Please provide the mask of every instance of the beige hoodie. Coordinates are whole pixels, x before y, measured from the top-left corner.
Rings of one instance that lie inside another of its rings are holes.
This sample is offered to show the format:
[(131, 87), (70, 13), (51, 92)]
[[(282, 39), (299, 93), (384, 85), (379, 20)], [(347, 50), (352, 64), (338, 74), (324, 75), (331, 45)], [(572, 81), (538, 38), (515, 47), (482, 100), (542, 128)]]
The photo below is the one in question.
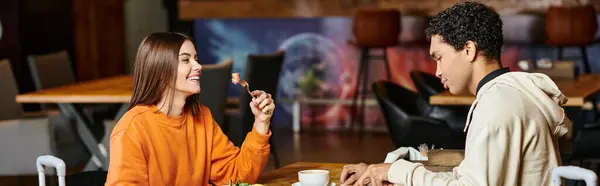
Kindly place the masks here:
[(388, 173), (388, 177), (391, 183), (409, 186), (413, 185), (442, 186), (449, 185), (498, 186), (502, 185), (511, 186), (521, 185), (530, 186), (551, 185), (551, 170), (561, 164), (557, 140), (560, 136), (570, 137), (570, 122), (560, 105), (564, 104), (567, 100), (550, 78), (544, 74), (520, 72), (508, 72), (497, 77), (486, 83), (479, 90), (469, 112), (467, 120), (465, 130), (467, 134), (464, 159), (459, 166), (454, 168), (453, 172), (439, 173), (432, 172), (424, 168), (422, 164), (399, 160), (393, 163)]

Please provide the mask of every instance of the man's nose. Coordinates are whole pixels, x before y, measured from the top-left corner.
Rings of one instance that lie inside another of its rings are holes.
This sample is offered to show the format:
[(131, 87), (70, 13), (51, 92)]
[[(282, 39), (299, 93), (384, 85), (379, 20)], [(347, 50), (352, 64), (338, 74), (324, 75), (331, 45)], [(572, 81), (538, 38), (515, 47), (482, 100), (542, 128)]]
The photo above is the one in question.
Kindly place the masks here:
[(435, 73), (436, 77), (440, 78), (441, 79), (442, 78), (442, 74), (441, 70), (439, 66), (439, 62), (436, 66), (436, 72)]

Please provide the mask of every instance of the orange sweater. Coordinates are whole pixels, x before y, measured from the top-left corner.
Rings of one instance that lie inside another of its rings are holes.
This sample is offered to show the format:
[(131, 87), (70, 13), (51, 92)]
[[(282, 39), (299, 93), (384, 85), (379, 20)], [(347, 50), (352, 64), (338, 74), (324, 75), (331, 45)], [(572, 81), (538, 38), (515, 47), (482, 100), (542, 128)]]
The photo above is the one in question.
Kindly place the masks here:
[(110, 186), (115, 185), (208, 185), (209, 181), (217, 185), (223, 185), (228, 183), (230, 179), (254, 183), (267, 162), (270, 151), (268, 140), (271, 134), (263, 135), (255, 131), (249, 133), (241, 149), (233, 145), (223, 133), (212, 117), (208, 108), (202, 105), (200, 115), (195, 118), (188, 111), (177, 117), (168, 116), (159, 111), (155, 106), (136, 106), (126, 113), (119, 121), (112, 132), (110, 140), (110, 162), (106, 185)]

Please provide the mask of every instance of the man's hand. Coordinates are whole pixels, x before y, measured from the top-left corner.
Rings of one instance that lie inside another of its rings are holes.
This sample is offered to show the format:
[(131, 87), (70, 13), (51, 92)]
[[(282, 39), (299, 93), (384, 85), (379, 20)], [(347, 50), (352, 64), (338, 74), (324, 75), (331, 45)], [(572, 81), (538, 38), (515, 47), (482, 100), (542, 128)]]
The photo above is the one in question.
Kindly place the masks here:
[(367, 170), (368, 166), (363, 163), (359, 163), (361, 164), (355, 164), (345, 165), (341, 174), (340, 180), (341, 186), (352, 185), (356, 182), (361, 175)]
[(362, 174), (358, 180), (356, 185), (360, 186), (367, 185), (367, 184), (373, 186), (392, 185), (388, 180), (388, 172), (392, 164), (390, 163), (387, 163), (383, 164), (377, 164), (369, 165), (366, 171)]

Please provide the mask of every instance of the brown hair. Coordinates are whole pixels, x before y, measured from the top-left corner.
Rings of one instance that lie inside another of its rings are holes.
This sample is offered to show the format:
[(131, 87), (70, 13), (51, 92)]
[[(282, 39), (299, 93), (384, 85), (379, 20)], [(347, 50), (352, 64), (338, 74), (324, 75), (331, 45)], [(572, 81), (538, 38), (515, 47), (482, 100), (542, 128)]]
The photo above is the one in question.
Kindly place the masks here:
[[(193, 41), (189, 36), (177, 33), (170, 33), (161, 32), (154, 33), (146, 37), (141, 43), (138, 49), (134, 66), (133, 78), (133, 88), (129, 108), (130, 109), (138, 105), (153, 105), (158, 103), (161, 99), (164, 93), (170, 96), (170, 102), (173, 102), (173, 96), (176, 80), (176, 74), (179, 62), (178, 58), (180, 49), (185, 41)], [(193, 95), (188, 96), (184, 107), (184, 111), (191, 111), (194, 116), (198, 116), (200, 106), (198, 93)], [(167, 110), (172, 110), (172, 103)]]

